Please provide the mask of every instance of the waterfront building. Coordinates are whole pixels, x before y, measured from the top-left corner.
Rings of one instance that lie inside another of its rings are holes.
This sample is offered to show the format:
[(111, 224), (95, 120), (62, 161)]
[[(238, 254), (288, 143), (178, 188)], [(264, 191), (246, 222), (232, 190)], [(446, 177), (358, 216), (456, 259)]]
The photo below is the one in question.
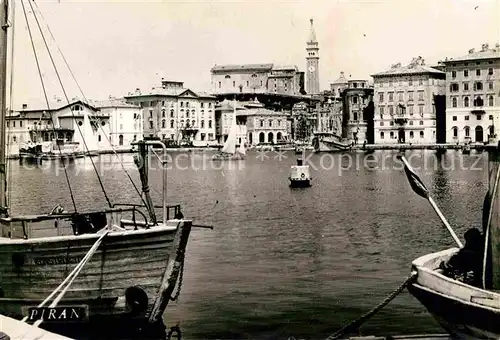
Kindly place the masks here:
[(341, 92), (343, 105), (342, 110), (343, 113), (342, 118), (342, 137), (348, 139), (356, 144), (365, 142), (370, 144), (374, 142), (373, 133), (373, 88), (370, 87), (367, 80), (349, 80), (345, 89)]
[(287, 120), (288, 114), (281, 111), (273, 111), (265, 108), (264, 105), (256, 101), (244, 103), (247, 112), (241, 114), (246, 116), (247, 139), (249, 145), (255, 145), (265, 143), (271, 143), (271, 144), (288, 141), (288, 127)]
[(489, 141), (496, 143), (500, 134), (500, 44), (491, 49), (488, 44), (483, 44), (481, 50), (470, 49), (468, 55), (447, 59), (441, 63), (445, 65), (446, 73), (446, 142), (453, 143), (476, 142), (480, 143)]
[(223, 102), (216, 104), (215, 111), (216, 139), (219, 144), (223, 144), (227, 140), (232, 124), (232, 120), (236, 105), (237, 136), (237, 140), (236, 144), (239, 145), (242, 143), (249, 144), (247, 138), (247, 128), (246, 124), (247, 120), (247, 109), (239, 103), (234, 101), (224, 100)]
[(109, 136), (104, 136), (98, 135), (98, 141), (100, 150), (112, 149), (110, 147), (124, 147), (131, 148), (131, 143), (143, 139), (143, 127), (142, 110), (140, 106), (128, 103), (122, 98), (109, 98), (108, 100), (91, 102), (93, 105), (100, 110), (100, 112), (110, 117)]
[(320, 93), (319, 72), (319, 47), (313, 23), (313, 19), (310, 19), (310, 28), (309, 37), (306, 43), (306, 74), (307, 72), (306, 81), (306, 93), (309, 95), (316, 95)]
[(49, 107), (44, 103), (23, 104), (21, 109), (13, 111), (6, 117), (6, 124), (8, 140), (8, 153), (12, 155), (18, 153), (20, 147), (24, 147), (26, 143), (33, 143), (52, 142), (51, 150), (57, 151), (56, 142), (63, 150), (67, 147), (76, 151), (99, 151), (98, 135), (109, 134), (109, 115), (103, 113), (93, 105), (74, 98), (69, 104), (57, 98), (54, 103), (49, 103)]
[(154, 87), (149, 91), (142, 91), (138, 89), (134, 92), (128, 94), (125, 98), (127, 102), (140, 106), (143, 111), (143, 133), (145, 137), (157, 137), (163, 140), (169, 140), (179, 144), (203, 146), (217, 144), (215, 133), (215, 97), (206, 93), (196, 92), (184, 87), (183, 82), (169, 81), (162, 79), (162, 85)]
[(421, 56), (413, 59), (410, 64), (403, 66), (399, 63), (391, 66), (389, 70), (372, 75), (374, 79), (374, 107), (375, 111), (374, 122), (374, 140), (376, 144), (409, 143), (436, 143), (436, 111), (434, 96), (445, 94), (445, 73), (426, 65)]

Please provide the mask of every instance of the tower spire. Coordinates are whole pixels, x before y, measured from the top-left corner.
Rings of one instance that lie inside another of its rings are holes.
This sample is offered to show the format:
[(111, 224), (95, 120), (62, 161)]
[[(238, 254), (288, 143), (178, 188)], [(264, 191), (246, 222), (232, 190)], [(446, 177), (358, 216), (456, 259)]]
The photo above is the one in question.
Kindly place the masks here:
[(314, 28), (313, 20), (311, 17), (310, 22), (310, 32), (308, 42), (313, 42), (313, 43), (317, 42), (316, 37), (315, 29)]

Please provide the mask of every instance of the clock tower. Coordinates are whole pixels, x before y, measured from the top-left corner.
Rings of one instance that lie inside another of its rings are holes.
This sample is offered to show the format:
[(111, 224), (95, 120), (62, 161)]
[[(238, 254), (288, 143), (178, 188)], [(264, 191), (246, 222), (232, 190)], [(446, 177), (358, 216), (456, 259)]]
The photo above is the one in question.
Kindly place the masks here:
[(315, 94), (319, 94), (319, 49), (313, 24), (313, 19), (310, 19), (310, 32), (308, 40), (306, 44), (306, 50), (307, 54), (306, 59), (306, 90), (307, 94), (311, 95)]

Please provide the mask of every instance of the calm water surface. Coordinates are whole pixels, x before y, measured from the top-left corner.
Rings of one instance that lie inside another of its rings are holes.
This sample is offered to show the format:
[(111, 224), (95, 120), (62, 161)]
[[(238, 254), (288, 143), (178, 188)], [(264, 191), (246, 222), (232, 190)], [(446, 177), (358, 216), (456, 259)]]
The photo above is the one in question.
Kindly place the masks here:
[[(189, 242), (182, 291), (178, 302), (170, 305), (164, 319), (167, 327), (180, 324), (184, 339), (285, 339), (289, 338), (322, 339), (379, 303), (408, 276), (413, 258), (454, 245), (453, 240), (427, 202), (412, 192), (394, 151), (374, 152), (368, 162), (364, 153), (338, 154), (315, 154), (308, 157), (313, 179), (313, 187), (305, 189), (288, 188), (288, 172), (297, 157), (292, 151), (279, 160), (273, 152), (264, 160), (255, 153), (250, 153), (245, 161), (230, 162), (214, 167), (202, 151), (190, 153), (172, 153), (168, 181), (169, 204), (182, 204), (186, 218), (193, 218), (197, 224), (213, 225), (215, 230), (195, 229)], [(480, 226), (482, 200), (487, 189), (487, 154), (462, 155), (450, 150), (438, 159), (434, 151), (413, 151), (405, 153), (450, 223), (461, 237), (470, 226)], [(46, 162), (39, 169), (28, 169), (12, 161), (11, 170), (11, 202), (14, 211), (47, 212), (58, 202), (71, 209), (71, 203), (64, 175), (55, 163)], [(404, 291), (361, 328), (362, 334), (401, 334), (431, 332), (443, 332), (419, 303)], [(68, 169), (78, 208), (84, 210), (106, 205), (90, 160), (80, 160)], [(140, 202), (115, 156), (107, 155), (94, 158), (112, 202)], [(152, 170), (151, 177), (154, 198), (160, 199), (161, 177), (159, 170)], [(131, 155), (120, 155), (125, 166), (139, 187)]]

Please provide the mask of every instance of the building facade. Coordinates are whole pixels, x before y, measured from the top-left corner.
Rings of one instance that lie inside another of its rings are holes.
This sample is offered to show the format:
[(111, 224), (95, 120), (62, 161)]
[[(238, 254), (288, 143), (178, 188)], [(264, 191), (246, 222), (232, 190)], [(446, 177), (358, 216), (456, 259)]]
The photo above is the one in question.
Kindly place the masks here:
[(257, 102), (244, 103), (246, 110), (246, 117), (247, 139), (249, 145), (256, 145), (264, 143), (270, 143), (272, 144), (287, 141), (288, 139), (288, 126), (287, 119), (288, 115), (284, 112), (274, 111), (264, 108), (262, 104)]
[(274, 93), (288, 95), (300, 95), (303, 90), (303, 80), (304, 74), (298, 71), (297, 66), (282, 66), (271, 64), (247, 64), (243, 65), (216, 65), (211, 70), (212, 94), (239, 93)]
[(342, 91), (343, 115), (343, 137), (348, 139), (356, 144), (358, 143), (370, 143), (371, 141), (369, 137), (370, 133), (369, 129), (373, 128), (373, 124), (369, 124), (373, 121), (373, 117), (369, 113), (370, 107), (373, 103), (373, 88), (370, 88), (367, 80), (353, 80), (348, 82), (348, 86)]
[(227, 139), (232, 125), (234, 112), (236, 111), (237, 135), (237, 145), (244, 143), (248, 145), (247, 134), (247, 129), (246, 122), (247, 124), (246, 108), (237, 102), (226, 100), (216, 105), (215, 111), (216, 133), (216, 139), (219, 144), (223, 144)]
[(472, 142), (481, 143), (490, 141), (496, 143), (500, 134), (500, 44), (491, 49), (488, 44), (483, 44), (481, 50), (476, 51), (472, 48), (466, 56), (448, 59), (443, 62), (446, 72), (446, 142), (451, 143), (463, 143)]
[(53, 103), (49, 103), (50, 108), (45, 104), (23, 104), (21, 109), (13, 112), (6, 117), (8, 154), (18, 154), (20, 148), (26, 147), (29, 143), (42, 143), (44, 152), (58, 152), (59, 148), (63, 151), (99, 151), (99, 136), (110, 133), (109, 116), (101, 111), (93, 105), (75, 99), (66, 105), (62, 100), (57, 100)]
[(408, 143), (436, 143), (436, 121), (434, 96), (445, 94), (445, 73), (425, 65), (424, 61), (420, 56), (413, 59), (410, 64), (403, 66), (399, 63), (392, 66), (389, 70), (372, 75), (374, 79), (374, 105), (375, 109), (374, 124), (374, 143), (379, 144)]
[(157, 137), (163, 140), (169, 140), (179, 144), (203, 146), (215, 144), (217, 143), (215, 132), (215, 97), (205, 93), (195, 92), (184, 87), (182, 82), (177, 82), (167, 81), (162, 79), (162, 86), (154, 87), (149, 91), (143, 92), (138, 88), (134, 93), (130, 93), (124, 98), (127, 102), (139, 106), (143, 112), (143, 131), (144, 137)]
[(310, 19), (310, 30), (309, 37), (306, 43), (306, 75), (306, 93), (310, 95), (316, 95), (320, 93), (319, 72), (319, 47), (315, 32), (313, 23), (313, 19)]
[(122, 98), (116, 99), (111, 97), (109, 100), (103, 101), (97, 101), (93, 102), (94, 106), (99, 109), (101, 113), (109, 116), (109, 129), (110, 131), (109, 136), (98, 136), (99, 149), (104, 150), (119, 147), (123, 147), (130, 148), (132, 143), (143, 139), (143, 117), (142, 110), (140, 106), (128, 103)]
[(341, 71), (340, 74), (339, 78), (332, 83), (330, 85), (330, 90), (333, 96), (340, 98), (342, 96), (342, 92), (348, 87), (348, 80), (347, 80), (343, 71)]

